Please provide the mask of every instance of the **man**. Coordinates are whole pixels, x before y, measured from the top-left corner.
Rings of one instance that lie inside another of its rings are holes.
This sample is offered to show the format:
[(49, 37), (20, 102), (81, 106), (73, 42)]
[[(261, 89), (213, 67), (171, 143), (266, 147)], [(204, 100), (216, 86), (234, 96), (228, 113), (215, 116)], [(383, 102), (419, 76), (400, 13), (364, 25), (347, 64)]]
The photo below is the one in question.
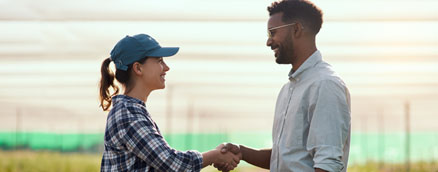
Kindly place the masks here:
[[(290, 80), (282, 87), (277, 100), (272, 135), (273, 147), (269, 149), (256, 150), (242, 145), (226, 144), (222, 152), (230, 151), (234, 153), (242, 153), (242, 159), (253, 165), (273, 171), (283, 172), (292, 171), (296, 172), (321, 171), (346, 171), (350, 142), (350, 100), (349, 91), (340, 77), (335, 74), (330, 65), (323, 61), (320, 52), (316, 49), (315, 38), (322, 25), (322, 12), (309, 1), (301, 0), (285, 0), (272, 3), (268, 9), (270, 17), (268, 23), (268, 36), (267, 45), (274, 51), (277, 64), (291, 64), (292, 68), (288, 76)], [(217, 169), (222, 170), (221, 164), (214, 164)]]

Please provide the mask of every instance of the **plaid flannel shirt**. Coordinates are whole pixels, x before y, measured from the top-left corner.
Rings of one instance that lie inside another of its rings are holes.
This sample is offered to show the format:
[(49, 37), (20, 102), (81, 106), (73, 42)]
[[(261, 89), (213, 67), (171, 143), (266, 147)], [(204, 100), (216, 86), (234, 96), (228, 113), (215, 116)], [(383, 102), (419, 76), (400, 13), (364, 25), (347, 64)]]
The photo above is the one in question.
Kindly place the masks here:
[(190, 171), (199, 171), (202, 167), (202, 155), (196, 151), (190, 151), (182, 152), (171, 148), (163, 138), (156, 124), (150, 116), (143, 101), (124, 95), (117, 95), (112, 98), (113, 106), (112, 110), (108, 114), (104, 140), (104, 151), (101, 164), (101, 171)]

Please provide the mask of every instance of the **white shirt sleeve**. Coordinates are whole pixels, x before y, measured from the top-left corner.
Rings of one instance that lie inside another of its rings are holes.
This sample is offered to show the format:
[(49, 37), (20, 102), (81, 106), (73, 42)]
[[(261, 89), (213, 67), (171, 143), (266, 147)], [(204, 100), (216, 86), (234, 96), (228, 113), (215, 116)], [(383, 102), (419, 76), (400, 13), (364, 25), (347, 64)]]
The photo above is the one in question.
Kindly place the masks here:
[(343, 148), (348, 136), (350, 129), (350, 100), (348, 91), (341, 81), (327, 80), (319, 81), (318, 91), (312, 102), (313, 102), (309, 108), (310, 125), (306, 148), (313, 157), (314, 163), (314, 168), (319, 168), (328, 171), (340, 171), (345, 168), (342, 160), (343, 152)]

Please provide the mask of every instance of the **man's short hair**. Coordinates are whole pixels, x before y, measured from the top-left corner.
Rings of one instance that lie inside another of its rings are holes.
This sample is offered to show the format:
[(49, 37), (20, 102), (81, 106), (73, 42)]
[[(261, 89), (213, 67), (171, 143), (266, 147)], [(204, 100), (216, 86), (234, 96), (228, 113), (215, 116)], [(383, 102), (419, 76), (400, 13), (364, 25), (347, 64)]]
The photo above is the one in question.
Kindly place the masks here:
[(307, 0), (282, 0), (280, 1), (274, 2), (267, 8), (270, 16), (271, 16), (277, 13), (283, 12), (282, 21), (286, 23), (292, 22), (298, 20), (303, 24), (305, 28), (309, 28), (311, 32), (316, 35), (319, 31), (321, 27), (323, 21), (322, 16), (322, 11), (311, 2)]

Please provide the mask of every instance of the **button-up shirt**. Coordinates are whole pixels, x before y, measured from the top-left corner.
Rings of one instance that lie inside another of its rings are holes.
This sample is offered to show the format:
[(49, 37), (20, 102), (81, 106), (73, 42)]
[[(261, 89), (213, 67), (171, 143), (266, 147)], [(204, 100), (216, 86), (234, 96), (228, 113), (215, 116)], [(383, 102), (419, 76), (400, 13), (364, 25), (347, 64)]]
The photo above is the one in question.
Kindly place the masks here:
[(164, 171), (168, 172), (179, 171), (199, 171), (202, 167), (202, 155), (196, 151), (190, 151), (182, 152), (171, 148), (164, 139), (159, 131), (158, 127), (149, 114), (143, 101), (124, 95), (117, 95), (112, 98), (113, 107), (108, 115), (104, 141), (104, 151), (101, 166), (101, 171)]
[(319, 51), (315, 51), (297, 70), (289, 72), (289, 81), (282, 88), (278, 96), (276, 105), (272, 136), (273, 144), (270, 166), (270, 171), (281, 172), (305, 172), (314, 171), (314, 168), (318, 168), (328, 171), (346, 171), (348, 159), (350, 143), (351, 122), (350, 112), (350, 97), (348, 89), (340, 77), (336, 75), (329, 64), (323, 61)]

